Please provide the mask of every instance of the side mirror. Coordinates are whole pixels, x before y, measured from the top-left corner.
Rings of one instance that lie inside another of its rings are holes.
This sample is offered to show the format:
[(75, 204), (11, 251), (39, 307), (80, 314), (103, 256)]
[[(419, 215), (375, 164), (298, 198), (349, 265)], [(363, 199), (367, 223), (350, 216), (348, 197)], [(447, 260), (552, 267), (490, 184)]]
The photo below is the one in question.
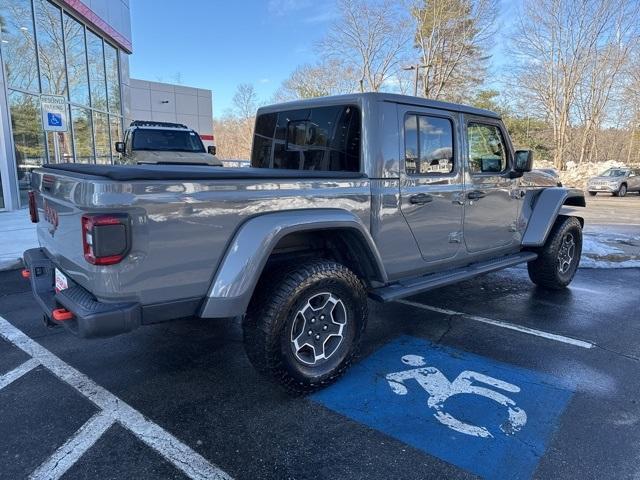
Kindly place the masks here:
[(530, 150), (519, 150), (515, 152), (515, 163), (514, 168), (515, 172), (522, 173), (531, 171), (533, 166), (533, 152)]
[(497, 157), (481, 157), (481, 172), (486, 173), (498, 173), (502, 171), (502, 163), (501, 158)]
[(125, 152), (125, 143), (123, 142), (116, 142), (115, 144), (115, 148), (118, 153), (124, 154)]
[(217, 151), (216, 146), (208, 146), (207, 148), (207, 152), (210, 154), (215, 156)]

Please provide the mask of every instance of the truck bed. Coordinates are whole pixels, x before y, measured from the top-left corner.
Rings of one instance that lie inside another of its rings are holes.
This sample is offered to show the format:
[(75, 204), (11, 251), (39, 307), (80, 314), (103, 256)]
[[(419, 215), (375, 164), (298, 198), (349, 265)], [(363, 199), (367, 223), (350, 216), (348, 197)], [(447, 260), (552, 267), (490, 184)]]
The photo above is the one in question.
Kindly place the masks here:
[[(263, 213), (324, 208), (348, 211), (359, 217), (365, 227), (369, 227), (371, 195), (370, 180), (361, 173), (212, 167), (208, 166), (119, 166), (74, 164), (58, 164), (35, 169), (32, 174), (32, 185), (40, 213), (40, 221), (37, 228), (40, 245), (58, 268), (73, 281), (92, 293), (101, 302), (130, 302), (144, 306), (159, 305), (178, 299), (189, 303), (205, 297), (221, 259), (239, 227), (248, 220)], [(104, 267), (87, 263), (83, 252), (82, 215), (121, 214), (128, 215), (131, 227), (131, 249), (125, 260), (115, 265)]]
[(321, 179), (325, 178), (340, 179), (351, 179), (366, 178), (365, 174), (358, 172), (329, 172), (306, 170), (246, 168), (233, 168), (187, 165), (97, 165), (72, 163), (64, 164), (45, 164), (44, 168), (84, 177), (100, 177), (117, 181), (156, 180), (206, 180), (293, 179)]

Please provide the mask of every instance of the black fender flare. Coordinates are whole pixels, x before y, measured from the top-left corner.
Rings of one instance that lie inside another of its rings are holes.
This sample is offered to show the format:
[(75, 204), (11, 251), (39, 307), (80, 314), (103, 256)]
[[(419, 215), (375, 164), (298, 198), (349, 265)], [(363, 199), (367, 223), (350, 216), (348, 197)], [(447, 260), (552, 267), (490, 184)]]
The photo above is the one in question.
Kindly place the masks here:
[(584, 221), (579, 215), (574, 207), (586, 207), (586, 201), (582, 190), (557, 187), (543, 189), (535, 198), (531, 213), (522, 240), (522, 247), (538, 247), (543, 246), (558, 216), (558, 215), (577, 216), (583, 225)]

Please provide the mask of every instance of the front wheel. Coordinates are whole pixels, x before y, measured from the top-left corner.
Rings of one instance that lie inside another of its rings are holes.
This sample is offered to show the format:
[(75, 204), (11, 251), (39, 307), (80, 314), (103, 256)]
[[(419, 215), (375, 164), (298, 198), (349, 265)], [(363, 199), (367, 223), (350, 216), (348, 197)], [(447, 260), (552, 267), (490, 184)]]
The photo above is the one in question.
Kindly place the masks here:
[(530, 279), (537, 285), (556, 290), (565, 288), (573, 279), (579, 264), (582, 250), (582, 227), (578, 219), (574, 217), (559, 217), (551, 231), (544, 246), (539, 250), (537, 259), (528, 263), (528, 271)]
[(337, 379), (349, 366), (357, 350), (367, 319), (367, 296), (362, 283), (356, 275), (343, 265), (331, 261), (317, 260), (279, 271), (260, 282), (245, 317), (243, 328), (246, 353), (255, 368), (293, 393), (308, 393), (328, 385)]
[(619, 197), (623, 197), (626, 196), (627, 192), (627, 186), (624, 184), (622, 184), (619, 189), (614, 195)]

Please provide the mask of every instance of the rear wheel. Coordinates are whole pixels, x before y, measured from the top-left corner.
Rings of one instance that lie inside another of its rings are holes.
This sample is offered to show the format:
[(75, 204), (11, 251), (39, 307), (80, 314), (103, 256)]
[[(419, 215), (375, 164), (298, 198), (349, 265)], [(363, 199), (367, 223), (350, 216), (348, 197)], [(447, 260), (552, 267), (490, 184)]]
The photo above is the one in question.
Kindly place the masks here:
[(528, 263), (528, 271), (530, 279), (537, 285), (552, 289), (564, 289), (572, 280), (579, 265), (582, 248), (582, 228), (578, 219), (574, 217), (559, 217), (551, 231), (544, 246), (539, 251), (538, 259)]
[(367, 299), (365, 289), (357, 276), (343, 265), (331, 261), (317, 260), (298, 266), (287, 268), (271, 275), (260, 284), (247, 312), (244, 323), (244, 340), (246, 353), (255, 368), (293, 393), (308, 393), (332, 383), (346, 370), (356, 353), (367, 318)]
[(596, 196), (597, 194), (598, 193), (594, 191), (590, 191), (588, 192), (590, 196)]

